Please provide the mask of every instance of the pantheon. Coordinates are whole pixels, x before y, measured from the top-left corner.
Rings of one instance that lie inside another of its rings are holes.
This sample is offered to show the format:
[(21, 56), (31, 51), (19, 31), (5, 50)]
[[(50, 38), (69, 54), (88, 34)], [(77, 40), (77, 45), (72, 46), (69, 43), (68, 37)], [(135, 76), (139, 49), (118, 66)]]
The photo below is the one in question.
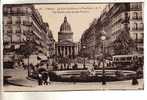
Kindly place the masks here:
[(58, 42), (56, 44), (56, 53), (57, 57), (62, 58), (67, 58), (74, 59), (75, 57), (78, 53), (78, 48), (77, 43), (73, 42), (73, 33), (71, 29), (71, 25), (68, 23), (67, 18), (65, 15), (64, 20), (60, 27), (60, 31), (58, 33)]

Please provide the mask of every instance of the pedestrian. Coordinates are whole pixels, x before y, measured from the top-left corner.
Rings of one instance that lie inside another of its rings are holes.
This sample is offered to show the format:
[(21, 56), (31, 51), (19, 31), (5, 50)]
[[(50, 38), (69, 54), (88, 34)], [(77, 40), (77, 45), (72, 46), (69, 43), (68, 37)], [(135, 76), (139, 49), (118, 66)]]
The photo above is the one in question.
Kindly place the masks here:
[(22, 62), (22, 65), (24, 69), (26, 69), (25, 66), (24, 62)]
[(97, 67), (97, 66), (94, 61), (93, 66), (95, 70)]
[(136, 77), (133, 77), (132, 80), (132, 85), (138, 85), (138, 82)]
[(51, 84), (49, 73), (48, 74), (47, 83), (50, 84)]
[(63, 67), (63, 66), (62, 63), (60, 68), (62, 71)]
[(16, 63), (14, 65), (16, 70), (18, 67), (18, 62), (14, 62)]
[(37, 70), (39, 68), (39, 64), (37, 64), (36, 67)]
[(47, 65), (47, 69), (49, 69), (49, 64), (47, 62), (46, 67)]
[(31, 63), (30, 66), (31, 70), (35, 71), (34, 65)]
[(43, 83), (44, 85), (48, 85), (48, 73), (47, 72), (43, 72), (42, 75)]
[(42, 85), (42, 74), (40, 73), (38, 73), (38, 79), (37, 77), (38, 81), (38, 85)]

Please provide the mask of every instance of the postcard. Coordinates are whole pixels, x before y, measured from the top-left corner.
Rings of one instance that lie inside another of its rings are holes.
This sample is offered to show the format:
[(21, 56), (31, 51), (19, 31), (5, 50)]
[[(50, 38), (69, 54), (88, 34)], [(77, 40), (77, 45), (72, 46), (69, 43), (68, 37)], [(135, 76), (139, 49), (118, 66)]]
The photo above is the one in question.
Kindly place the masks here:
[(36, 92), (40, 91), (44, 92), (53, 91), (71, 91), (78, 90), (82, 91), (89, 90), (99, 91), (112, 90), (144, 90), (144, 19), (144, 2), (99, 2), (89, 3), (81, 2), (79, 3), (24, 3), (2, 4), (2, 16), (3, 56), (2, 64), (3, 62), (3, 91), (9, 91), (13, 92), (18, 91), (32, 91)]

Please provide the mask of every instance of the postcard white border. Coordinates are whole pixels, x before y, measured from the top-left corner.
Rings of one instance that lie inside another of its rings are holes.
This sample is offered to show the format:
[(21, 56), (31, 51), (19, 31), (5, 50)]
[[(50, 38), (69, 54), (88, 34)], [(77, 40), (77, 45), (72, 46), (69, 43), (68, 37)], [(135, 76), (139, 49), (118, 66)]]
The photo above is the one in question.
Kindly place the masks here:
[[(146, 37), (147, 29), (145, 28), (144, 29), (144, 52), (145, 57), (144, 62), (144, 90), (142, 91), (105, 91), (72, 91), (60, 92), (20, 92), (3, 92), (1, 96), (3, 95), (3, 99), (0, 100), (44, 100), (42, 99), (47, 100), (77, 100), (81, 99), (87, 100), (91, 99), (92, 100), (109, 100), (113, 99), (126, 100), (132, 99), (130, 100), (145, 100), (146, 98), (147, 90), (146, 92), (146, 87), (147, 79), (146, 81), (147, 75), (147, 67), (146, 69), (147, 61), (147, 57), (146, 59), (147, 54), (146, 49), (147, 49), (146, 45), (147, 41), (147, 35)], [(144, 2), (144, 27), (145, 27), (147, 26), (145, 22), (147, 22), (147, 12), (145, 12), (147, 9), (147, 3), (142, 0), (73, 0), (75, 1), (67, 0), (60, 0), (56, 1), (52, 0), (30, 0), (2, 0), (1, 3), (2, 3), (0, 7), (2, 7), (2, 4), (19, 3), (62, 3), (70, 3), (77, 2), (75, 3), (84, 2), (88, 2), (92, 3), (97, 2), (103, 3), (102, 2), (106, 3), (107, 2)], [(1, 39), (0, 43), (2, 44), (2, 11), (0, 11), (1, 25), (1, 34), (0, 39)], [(1, 47), (1, 58), (2, 56), (2, 45), (0, 45)], [(1, 77), (2, 75), (2, 66), (1, 68)], [(1, 60), (1, 66), (2, 64), (2, 58)], [(2, 77), (1, 78), (2, 80)]]

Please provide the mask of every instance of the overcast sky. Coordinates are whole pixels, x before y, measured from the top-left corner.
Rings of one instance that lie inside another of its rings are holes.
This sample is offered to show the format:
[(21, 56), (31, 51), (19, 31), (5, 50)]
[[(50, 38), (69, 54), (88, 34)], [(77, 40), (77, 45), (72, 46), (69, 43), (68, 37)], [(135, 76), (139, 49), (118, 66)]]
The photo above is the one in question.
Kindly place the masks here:
[(85, 30), (89, 27), (90, 23), (95, 19), (93, 18), (98, 18), (100, 15), (106, 4), (65, 4), (38, 4), (40, 5), (35, 5), (35, 8), (38, 9), (39, 12), (42, 16), (43, 20), (49, 24), (50, 28), (52, 31), (54, 37), (57, 42), (58, 38), (58, 33), (60, 29), (60, 25), (63, 23), (64, 17), (65, 16), (67, 16), (67, 19), (71, 26), (72, 30), (73, 34), (74, 32), (73, 40), (77, 42), (78, 42), (81, 37), (81, 36)]

